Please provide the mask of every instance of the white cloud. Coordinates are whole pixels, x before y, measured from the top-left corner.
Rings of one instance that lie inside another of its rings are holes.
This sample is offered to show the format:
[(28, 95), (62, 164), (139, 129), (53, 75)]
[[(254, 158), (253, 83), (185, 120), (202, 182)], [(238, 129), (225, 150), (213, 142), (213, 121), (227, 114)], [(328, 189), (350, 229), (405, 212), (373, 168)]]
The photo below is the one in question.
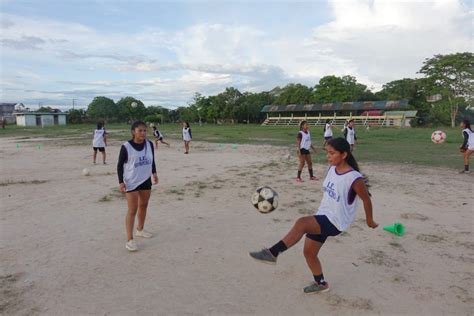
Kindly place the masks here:
[[(50, 19), (25, 17), (5, 14), (0, 25), (4, 30), (0, 35), (2, 65), (8, 65), (13, 60), (11, 69), (2, 73), (2, 81), (20, 90), (2, 90), (2, 96), (14, 97), (24, 86), (31, 92), (19, 93), (33, 100), (43, 97), (68, 99), (75, 95), (92, 99), (96, 94), (116, 97), (132, 95), (154, 104), (185, 105), (196, 91), (207, 95), (219, 93), (228, 85), (247, 91), (261, 91), (295, 82), (313, 86), (320, 77), (327, 75), (354, 75), (360, 82), (376, 88), (389, 81), (417, 75), (424, 59), (440, 54), (473, 50), (472, 23), (473, 13), (456, 0), (411, 1), (371, 0), (339, 0), (328, 2), (333, 16), (330, 22), (292, 34), (278, 34), (267, 28), (236, 24), (198, 23), (180, 30), (170, 31), (149, 27), (135, 33), (107, 32), (76, 23), (58, 22)], [(53, 69), (46, 77), (36, 67)], [(71, 79), (71, 73), (84, 75), (79, 79)], [(36, 79), (25, 73), (35, 73)], [(29, 53), (36, 48), (34, 57)]]

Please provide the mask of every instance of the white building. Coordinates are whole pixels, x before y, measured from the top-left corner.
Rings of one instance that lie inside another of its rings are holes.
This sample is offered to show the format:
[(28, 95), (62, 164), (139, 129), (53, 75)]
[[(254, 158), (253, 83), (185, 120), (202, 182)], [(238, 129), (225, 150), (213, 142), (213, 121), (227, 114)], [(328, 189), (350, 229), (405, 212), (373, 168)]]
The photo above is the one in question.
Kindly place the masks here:
[(66, 113), (60, 113), (38, 112), (18, 112), (12, 114), (16, 116), (16, 124), (19, 126), (38, 126), (59, 125), (66, 125)]

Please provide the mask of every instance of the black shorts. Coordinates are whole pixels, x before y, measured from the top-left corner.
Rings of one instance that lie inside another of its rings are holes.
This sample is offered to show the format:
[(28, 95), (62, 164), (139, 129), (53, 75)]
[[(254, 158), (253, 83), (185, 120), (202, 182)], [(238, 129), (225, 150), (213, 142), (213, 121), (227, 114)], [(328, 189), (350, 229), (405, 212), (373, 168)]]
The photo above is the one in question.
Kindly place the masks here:
[(159, 141), (163, 140), (163, 137), (159, 136), (161, 137), (156, 137), (156, 140), (160, 140)]
[(99, 152), (105, 152), (105, 147), (93, 147), (94, 152), (98, 152), (96, 151), (99, 150)]
[(306, 234), (306, 237), (312, 240), (322, 243), (324, 243), (329, 236), (336, 236), (340, 234), (341, 233), (329, 220), (325, 215), (315, 215), (314, 217), (320, 226), (321, 232), (321, 234)]
[(301, 148), (300, 150), (300, 154), (303, 155), (309, 155), (310, 153), (310, 151), (304, 148)]
[(326, 136), (328, 137), (324, 137), (324, 138), (326, 141), (332, 139), (332, 136)]
[(151, 190), (152, 185), (151, 178), (151, 177), (149, 178), (133, 190), (127, 191), (127, 193), (130, 192), (138, 191), (143, 190)]

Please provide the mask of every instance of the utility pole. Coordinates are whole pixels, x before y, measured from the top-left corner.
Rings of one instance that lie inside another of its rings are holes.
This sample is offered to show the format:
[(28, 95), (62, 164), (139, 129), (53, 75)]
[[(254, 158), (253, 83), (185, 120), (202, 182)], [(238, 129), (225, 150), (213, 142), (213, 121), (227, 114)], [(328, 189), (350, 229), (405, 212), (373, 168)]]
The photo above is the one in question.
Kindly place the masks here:
[(72, 106), (73, 110), (74, 110), (76, 98), (75, 100), (73, 97), (72, 102)]

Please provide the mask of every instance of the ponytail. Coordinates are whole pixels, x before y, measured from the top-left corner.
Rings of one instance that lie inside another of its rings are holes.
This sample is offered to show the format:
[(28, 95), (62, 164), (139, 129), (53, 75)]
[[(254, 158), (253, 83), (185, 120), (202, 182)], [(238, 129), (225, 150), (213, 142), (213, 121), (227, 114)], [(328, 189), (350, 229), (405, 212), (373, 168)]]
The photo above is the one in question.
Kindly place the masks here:
[(304, 124), (308, 123), (306, 122), (308, 121), (304, 120), (300, 122), (299, 126), (300, 132), (302, 129)]

